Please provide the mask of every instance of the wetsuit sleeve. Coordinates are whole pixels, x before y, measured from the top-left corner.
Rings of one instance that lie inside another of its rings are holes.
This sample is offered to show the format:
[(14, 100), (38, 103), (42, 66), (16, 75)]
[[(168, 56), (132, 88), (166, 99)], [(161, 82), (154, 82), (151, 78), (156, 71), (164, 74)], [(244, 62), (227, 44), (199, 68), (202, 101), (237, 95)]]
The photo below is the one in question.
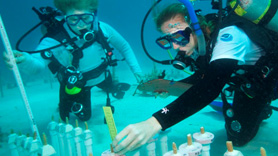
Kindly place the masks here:
[(180, 82), (189, 84), (193, 84), (193, 85), (200, 81), (200, 79), (204, 78), (203, 77), (203, 73), (200, 71), (195, 71), (194, 74), (186, 78), (179, 81)]
[(105, 34), (108, 35), (108, 42), (110, 42), (114, 48), (120, 52), (123, 56), (131, 69), (133, 73), (141, 73), (142, 71), (136, 58), (134, 52), (128, 42), (113, 28), (107, 24), (102, 22), (101, 25), (102, 26), (104, 27)]
[(218, 97), (222, 89), (233, 72), (237, 66), (237, 61), (230, 59), (220, 59), (210, 63), (210, 64), (204, 75), (203, 79), (201, 79), (194, 85), (174, 101), (162, 109), (153, 114), (153, 115), (158, 121), (161, 125), (163, 130), (164, 130), (170, 127), (199, 111), (205, 107)]
[[(42, 58), (40, 53), (29, 54), (29, 53), (24, 52), (25, 54), (26, 60), (23, 62), (19, 64), (18, 63), (19, 70), (26, 74), (37, 74), (44, 70), (46, 66), (49, 62), (49, 60), (46, 60)], [(37, 47), (36, 50), (39, 50), (48, 48), (58, 44), (60, 43), (58, 42), (53, 39), (49, 38), (44, 38)]]
[(45, 69), (45, 65), (43, 60), (38, 58), (40, 57), (39, 54), (31, 54), (24, 52), (25, 57), (25, 61), (19, 64), (18, 65), (19, 70), (24, 73), (27, 74), (37, 74), (41, 72), (41, 71)]

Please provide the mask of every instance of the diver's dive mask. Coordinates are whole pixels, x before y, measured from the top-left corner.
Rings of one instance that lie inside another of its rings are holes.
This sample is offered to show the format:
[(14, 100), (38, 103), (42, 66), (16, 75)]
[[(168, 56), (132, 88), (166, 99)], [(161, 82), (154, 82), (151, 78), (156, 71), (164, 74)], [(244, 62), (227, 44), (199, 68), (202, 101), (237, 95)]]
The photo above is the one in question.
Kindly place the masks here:
[(187, 26), (184, 30), (180, 30), (172, 34), (163, 36), (157, 39), (156, 42), (160, 47), (164, 49), (168, 49), (172, 48), (172, 44), (171, 44), (172, 42), (177, 44), (181, 46), (184, 46), (189, 43), (190, 35), (192, 32), (192, 30), (188, 27)]
[[(191, 28), (187, 27), (183, 30), (180, 30), (172, 34), (163, 36), (157, 39), (156, 42), (161, 48), (166, 49), (171, 49), (172, 47), (172, 42), (181, 46), (185, 46), (189, 43), (190, 39), (190, 35), (192, 32)], [(183, 51), (179, 51), (176, 56), (172, 62), (173, 66), (178, 69), (181, 70), (183, 70), (187, 67), (192, 64), (193, 59), (185, 54), (187, 52)]]
[[(85, 13), (83, 14), (76, 14), (65, 16), (65, 21), (66, 21), (68, 25), (72, 26), (76, 26), (81, 21), (85, 23), (86, 24), (92, 24), (93, 29), (95, 24), (96, 19), (96, 15), (93, 13)], [(87, 29), (84, 29), (80, 30), (81, 35), (80, 36), (87, 42), (93, 41), (95, 38), (95, 34), (94, 32), (95, 30), (92, 31)]]
[(85, 13), (83, 14), (76, 14), (65, 16), (65, 20), (67, 23), (68, 24), (72, 26), (76, 26), (81, 20), (86, 24), (92, 24), (95, 18), (94, 13)]

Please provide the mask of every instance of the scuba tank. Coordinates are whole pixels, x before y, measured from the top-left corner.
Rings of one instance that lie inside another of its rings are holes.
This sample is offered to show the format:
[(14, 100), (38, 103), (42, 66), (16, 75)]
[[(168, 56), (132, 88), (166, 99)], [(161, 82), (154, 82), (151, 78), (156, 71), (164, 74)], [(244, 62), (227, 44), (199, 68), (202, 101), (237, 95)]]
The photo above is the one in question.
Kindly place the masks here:
[(278, 1), (276, 0), (231, 0), (229, 4), (234, 10), (235, 8), (234, 12), (238, 15), (243, 17), (251, 21), (256, 24), (262, 25), (269, 29), (273, 31), (278, 32), (278, 11), (277, 13), (278, 5)]

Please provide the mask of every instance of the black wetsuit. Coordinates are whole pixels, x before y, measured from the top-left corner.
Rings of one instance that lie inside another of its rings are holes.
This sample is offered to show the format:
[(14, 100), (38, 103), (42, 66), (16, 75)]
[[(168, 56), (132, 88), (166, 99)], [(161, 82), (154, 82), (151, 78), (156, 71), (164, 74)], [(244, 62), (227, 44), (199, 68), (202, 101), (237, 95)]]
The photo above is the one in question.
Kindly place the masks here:
[[(59, 93), (60, 98), (59, 99), (59, 108), (60, 116), (62, 120), (66, 121), (66, 117), (70, 118), (69, 117), (69, 113), (71, 112), (75, 112), (71, 109), (73, 109), (73, 105), (77, 104), (77, 106), (75, 106), (80, 110), (76, 111), (75, 115), (79, 117), (80, 120), (85, 121), (89, 120), (91, 116), (91, 88), (95, 86), (85, 87), (83, 88), (80, 93), (74, 95), (70, 95), (65, 92), (65, 84), (61, 82)], [(112, 87), (115, 86), (112, 80), (111, 74), (107, 70), (107, 73), (106, 71), (107, 77), (104, 81), (97, 85), (96, 86), (104, 91), (111, 93), (115, 92), (117, 90), (116, 89)], [(78, 106), (82, 105), (82, 109)]]
[[(218, 97), (226, 83), (228, 83), (232, 74), (233, 74), (236, 69), (238, 69), (237, 60), (227, 59), (221, 59), (213, 61), (209, 64), (207, 69), (202, 76), (194, 75), (195, 78), (190, 80), (196, 80), (196, 77), (199, 77), (197, 82), (194, 82), (194, 85), (174, 101), (161, 110), (160, 110), (152, 115), (158, 120), (161, 125), (163, 130), (168, 128), (199, 111), (211, 103), (215, 99)], [(254, 98), (250, 98), (240, 91), (236, 90), (234, 96), (234, 100), (232, 106), (228, 106), (233, 108), (234, 116), (232, 117), (228, 117), (225, 111), (230, 108), (223, 109), (223, 113), (225, 118), (225, 127), (227, 131), (228, 140), (231, 140), (235, 146), (241, 146), (245, 144), (251, 140), (256, 134), (258, 130), (260, 124), (263, 119), (260, 114), (263, 113), (263, 108), (269, 103), (266, 97), (269, 92), (265, 91), (261, 93), (258, 93), (262, 95)], [(235, 128), (234, 124), (238, 124), (236, 126), (241, 126)]]

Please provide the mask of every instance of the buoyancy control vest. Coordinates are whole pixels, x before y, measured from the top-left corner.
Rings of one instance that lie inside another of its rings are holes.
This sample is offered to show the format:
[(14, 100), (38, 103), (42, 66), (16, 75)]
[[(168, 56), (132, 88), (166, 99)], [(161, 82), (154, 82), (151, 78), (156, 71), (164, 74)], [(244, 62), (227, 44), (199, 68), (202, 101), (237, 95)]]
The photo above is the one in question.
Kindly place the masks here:
[[(265, 51), (265, 55), (260, 57), (256, 64), (251, 66), (250, 65), (246, 66), (239, 66), (238, 70), (244, 70), (245, 74), (237, 74), (235, 70), (234, 76), (231, 77), (229, 84), (233, 90), (237, 89), (243, 91), (250, 99), (256, 96), (262, 91), (266, 91), (272, 94), (268, 97), (270, 101), (278, 98), (277, 93), (273, 91), (277, 90), (278, 74), (278, 33), (268, 29), (261, 25), (256, 24), (247, 19), (237, 15), (233, 13), (231, 13), (224, 17), (219, 27), (219, 29), (229, 26), (234, 25), (238, 27), (244, 31), (250, 39), (253, 42), (263, 49)], [(217, 35), (212, 38), (212, 43), (217, 41), (216, 40)], [(214, 47), (214, 43), (211, 48), (210, 52)]]
[[(96, 17), (92, 25), (92, 30), (80, 30), (82, 35), (71, 38), (67, 32), (64, 27), (65, 19), (64, 21), (62, 12), (57, 9), (48, 6), (46, 7), (41, 7), (38, 9), (32, 6), (32, 10), (37, 14), (41, 21), (29, 30), (17, 41), (16, 46), (17, 51), (23, 51), (31, 54), (36, 53), (40, 53), (43, 58), (49, 60), (50, 62), (48, 65), (48, 67), (52, 73), (56, 75), (60, 83), (64, 85), (66, 84), (70, 88), (79, 87), (83, 87), (87, 80), (96, 78), (106, 71), (107, 66), (116, 66), (118, 61), (122, 61), (126, 58), (120, 60), (112, 59), (113, 54), (112, 50), (114, 50), (110, 46), (100, 27), (99, 22)], [(79, 66), (79, 61), (83, 56), (82, 50), (89, 46), (93, 44), (94, 42), (98, 42), (102, 47), (106, 55), (103, 59), (103, 63), (96, 68), (90, 71), (83, 73), (77, 70)], [(27, 50), (23, 50), (19, 47), (24, 38), (32, 32), (39, 27), (40, 25), (43, 36), (40, 41), (47, 37), (52, 38), (61, 43), (60, 44), (44, 49), (33, 51)], [(72, 54), (73, 58), (71, 63), (72, 65), (68, 67), (64, 67), (54, 56), (52, 50), (63, 45), (71, 54)], [(78, 47), (75, 43), (78, 39), (83, 38), (86, 43), (82, 47)], [(97, 11), (93, 14), (97, 17)], [(80, 91), (80, 88), (77, 88), (77, 91)], [(75, 91), (71, 93), (76, 93)]]
[[(56, 74), (58, 79), (61, 84), (66, 85), (66, 92), (69, 94), (75, 94), (81, 91), (81, 88), (85, 85), (87, 80), (93, 79), (99, 77), (105, 71), (108, 66), (116, 66), (118, 60), (112, 59), (113, 51), (112, 53), (113, 48), (111, 48), (109, 44), (100, 27), (100, 25), (97, 32), (93, 32), (94, 38), (87, 42), (81, 47), (78, 47), (74, 42), (76, 39), (70, 37), (63, 25), (64, 21), (61, 21), (57, 26), (55, 30), (48, 30), (41, 40), (44, 38), (49, 37), (54, 39), (60, 42), (73, 56), (72, 62), (72, 66), (64, 67), (54, 56), (51, 50), (41, 52), (41, 56), (45, 59), (50, 60), (48, 67), (53, 74)], [(87, 72), (83, 73), (77, 70), (79, 65), (79, 61), (83, 56), (82, 50), (88, 47), (94, 43), (94, 42), (98, 42), (103, 48), (107, 58), (103, 58), (103, 63), (94, 69)]]

